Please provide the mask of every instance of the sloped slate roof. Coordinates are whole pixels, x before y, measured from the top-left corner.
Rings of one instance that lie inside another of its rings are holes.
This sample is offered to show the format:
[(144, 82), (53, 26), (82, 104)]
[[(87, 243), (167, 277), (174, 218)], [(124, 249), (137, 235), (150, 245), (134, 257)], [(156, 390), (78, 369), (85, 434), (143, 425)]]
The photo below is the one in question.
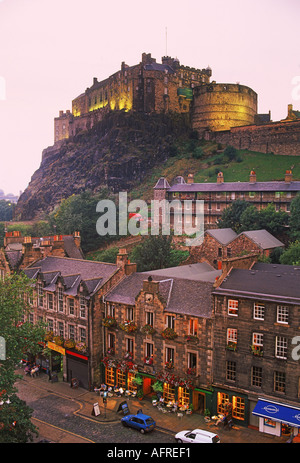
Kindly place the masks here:
[(282, 266), (278, 265), (275, 270), (271, 264), (265, 264), (264, 269), (254, 266), (251, 270), (239, 269), (233, 269), (224, 280), (219, 287), (214, 290), (214, 294), (230, 295), (238, 297), (250, 298), (260, 300), (277, 300), (282, 302), (300, 304), (300, 270), (295, 270), (294, 266)]
[(263, 249), (270, 249), (278, 247), (284, 247), (284, 244), (266, 230), (262, 229), (263, 230), (259, 230), (247, 231), (240, 233), (246, 236), (260, 247)]
[(216, 239), (219, 243), (225, 245), (236, 238), (238, 236), (236, 232), (230, 228), (225, 228), (221, 229), (210, 229), (205, 232), (210, 235)]
[(105, 300), (109, 302), (120, 303), (134, 305), (137, 296), (143, 288), (143, 281), (148, 279), (150, 275), (154, 281), (159, 281), (159, 292), (165, 302), (165, 310), (169, 312), (189, 315), (199, 317), (210, 318), (212, 313), (212, 301), (211, 294), (213, 286), (210, 282), (197, 281), (177, 278), (169, 278), (162, 275), (155, 275), (151, 272), (147, 273), (135, 273), (126, 278), (111, 291), (106, 295)]

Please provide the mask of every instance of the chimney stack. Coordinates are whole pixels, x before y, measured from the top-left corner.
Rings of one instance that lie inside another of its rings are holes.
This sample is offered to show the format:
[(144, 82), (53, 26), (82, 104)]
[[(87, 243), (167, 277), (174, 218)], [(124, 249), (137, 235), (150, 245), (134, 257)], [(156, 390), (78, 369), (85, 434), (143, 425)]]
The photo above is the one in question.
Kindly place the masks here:
[(254, 170), (253, 169), (250, 173), (250, 183), (255, 183), (256, 181), (256, 174)]
[(194, 174), (190, 173), (189, 175), (188, 173), (187, 184), (193, 184), (194, 182)]
[(291, 183), (292, 179), (292, 170), (286, 170), (285, 177), (285, 182), (287, 183)]
[(217, 178), (217, 183), (224, 183), (224, 177), (222, 172), (219, 172)]

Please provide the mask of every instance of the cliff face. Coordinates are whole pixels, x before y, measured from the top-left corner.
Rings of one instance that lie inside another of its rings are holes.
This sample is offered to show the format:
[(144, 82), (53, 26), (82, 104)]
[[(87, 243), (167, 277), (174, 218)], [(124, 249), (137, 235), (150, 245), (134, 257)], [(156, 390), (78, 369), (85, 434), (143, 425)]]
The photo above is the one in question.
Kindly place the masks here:
[(60, 145), (55, 145), (44, 150), (40, 167), (33, 175), (29, 185), (19, 199), (14, 216), (20, 220), (30, 220), (49, 212), (63, 199), (86, 190), (96, 192), (103, 188), (108, 188), (111, 192), (128, 191), (141, 182), (153, 167), (166, 161), (170, 155), (172, 146), (177, 137), (187, 135), (189, 131), (189, 122), (184, 115), (180, 116), (164, 115), (148, 115), (141, 113), (111, 112), (90, 131), (81, 133), (75, 137), (65, 141)]

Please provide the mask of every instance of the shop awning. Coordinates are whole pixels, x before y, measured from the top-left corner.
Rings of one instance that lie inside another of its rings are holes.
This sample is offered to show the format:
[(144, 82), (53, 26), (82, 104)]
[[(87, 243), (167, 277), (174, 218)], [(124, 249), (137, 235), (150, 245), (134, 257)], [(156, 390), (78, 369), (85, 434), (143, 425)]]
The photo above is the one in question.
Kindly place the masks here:
[(281, 404), (276, 402), (271, 402), (263, 399), (259, 399), (252, 413), (258, 416), (267, 418), (276, 421), (280, 422), (296, 427), (300, 427), (300, 408), (293, 407), (285, 404)]

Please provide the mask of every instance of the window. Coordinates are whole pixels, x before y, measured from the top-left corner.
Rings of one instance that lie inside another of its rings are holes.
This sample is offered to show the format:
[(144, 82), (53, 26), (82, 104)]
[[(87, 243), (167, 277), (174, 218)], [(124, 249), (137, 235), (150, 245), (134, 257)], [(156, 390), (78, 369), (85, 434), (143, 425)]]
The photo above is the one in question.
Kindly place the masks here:
[(83, 296), (80, 296), (80, 318), (86, 318), (86, 304), (85, 300)]
[(236, 349), (237, 343), (237, 329), (233, 328), (228, 328), (227, 331), (227, 348), (234, 350)]
[(230, 196), (231, 198), (231, 200), (235, 200), (235, 192), (231, 192)]
[(217, 412), (222, 414), (226, 414), (227, 412), (227, 408), (229, 401), (229, 395), (228, 395), (224, 393), (218, 392), (217, 397)]
[(110, 304), (108, 306), (107, 315), (113, 317), (115, 317), (115, 306)]
[(64, 337), (64, 326), (63, 322), (58, 322), (58, 335), (62, 337), (63, 339)]
[(286, 384), (286, 380), (285, 373), (283, 372), (274, 371), (274, 391), (276, 392), (280, 392), (285, 393)]
[(34, 314), (33, 313), (29, 313), (29, 318), (28, 319), (29, 323), (33, 325), (34, 323)]
[(249, 192), (249, 198), (253, 198), (252, 199), (255, 197), (255, 193), (253, 192)]
[(167, 316), (166, 317), (166, 325), (167, 327), (173, 329), (174, 331), (175, 327), (175, 317), (170, 315), (169, 315)]
[(125, 344), (126, 352), (132, 353), (133, 354), (134, 347), (133, 343), (133, 339), (131, 338), (126, 338), (125, 340)]
[(47, 326), (48, 330), (53, 332), (54, 330), (54, 324), (53, 319), (47, 319)]
[(237, 300), (233, 300), (229, 299), (228, 302), (228, 315), (238, 316), (238, 302)]
[(58, 288), (57, 298), (58, 302), (58, 310), (59, 312), (63, 312), (63, 288), (59, 287)]
[(287, 306), (284, 306), (281, 305), (277, 306), (277, 322), (280, 323), (284, 324), (288, 324), (288, 322), (289, 310)]
[(71, 339), (75, 340), (75, 329), (74, 325), (69, 325), (68, 328), (68, 333), (69, 339)]
[(153, 312), (146, 311), (146, 324), (153, 326), (154, 319), (154, 315)]
[(231, 248), (227, 248), (227, 257), (230, 258), (232, 254), (231, 252)]
[(196, 319), (190, 319), (189, 322), (189, 330), (188, 334), (195, 336), (197, 336), (198, 332), (198, 320)]
[(244, 420), (245, 416), (245, 399), (237, 396), (233, 396), (232, 401), (233, 408), (232, 411), (232, 417), (236, 419), (243, 420)]
[(68, 301), (69, 313), (69, 315), (73, 315), (75, 314), (74, 307), (74, 299), (70, 299), (69, 297)]
[(226, 379), (229, 381), (235, 381), (236, 379), (236, 362), (231, 361), (227, 361), (226, 364)]
[(167, 347), (165, 352), (166, 362), (174, 362), (174, 349), (172, 348)]
[(280, 336), (276, 336), (275, 355), (278, 358), (286, 359), (287, 357), (287, 338)]
[(153, 344), (151, 343), (145, 343), (145, 357), (149, 358), (153, 356)]
[(179, 387), (178, 390), (178, 402), (180, 406), (188, 406), (190, 401), (189, 396), (189, 389), (183, 387)]
[(252, 386), (259, 387), (261, 388), (262, 384), (262, 368), (260, 367), (254, 366), (252, 367), (251, 382)]
[(197, 364), (197, 357), (196, 353), (193, 353), (189, 352), (188, 355), (188, 368), (192, 369), (196, 368)]
[(126, 319), (129, 321), (133, 321), (134, 318), (133, 313), (133, 308), (131, 307), (127, 307), (126, 310)]
[(111, 333), (108, 333), (108, 348), (113, 349), (114, 349), (115, 345), (115, 335)]
[(254, 309), (253, 318), (259, 320), (264, 320), (264, 318), (265, 306), (261, 304), (257, 303), (254, 303)]
[(53, 310), (53, 294), (49, 293), (47, 295), (47, 302), (48, 310)]
[(167, 383), (164, 383), (163, 390), (163, 396), (166, 402), (167, 401), (174, 401), (175, 397), (175, 386)]
[(79, 338), (80, 342), (85, 343), (86, 343), (86, 329), (81, 327), (79, 327)]
[(116, 383), (118, 387), (120, 387), (125, 388), (126, 384), (126, 373), (123, 371), (119, 369), (117, 371)]
[(38, 283), (37, 287), (38, 297), (38, 306), (43, 306), (43, 295), (44, 297), (43, 291), (43, 287), (41, 283)]
[(108, 386), (114, 386), (114, 368), (110, 367), (107, 367), (105, 371), (105, 381)]

